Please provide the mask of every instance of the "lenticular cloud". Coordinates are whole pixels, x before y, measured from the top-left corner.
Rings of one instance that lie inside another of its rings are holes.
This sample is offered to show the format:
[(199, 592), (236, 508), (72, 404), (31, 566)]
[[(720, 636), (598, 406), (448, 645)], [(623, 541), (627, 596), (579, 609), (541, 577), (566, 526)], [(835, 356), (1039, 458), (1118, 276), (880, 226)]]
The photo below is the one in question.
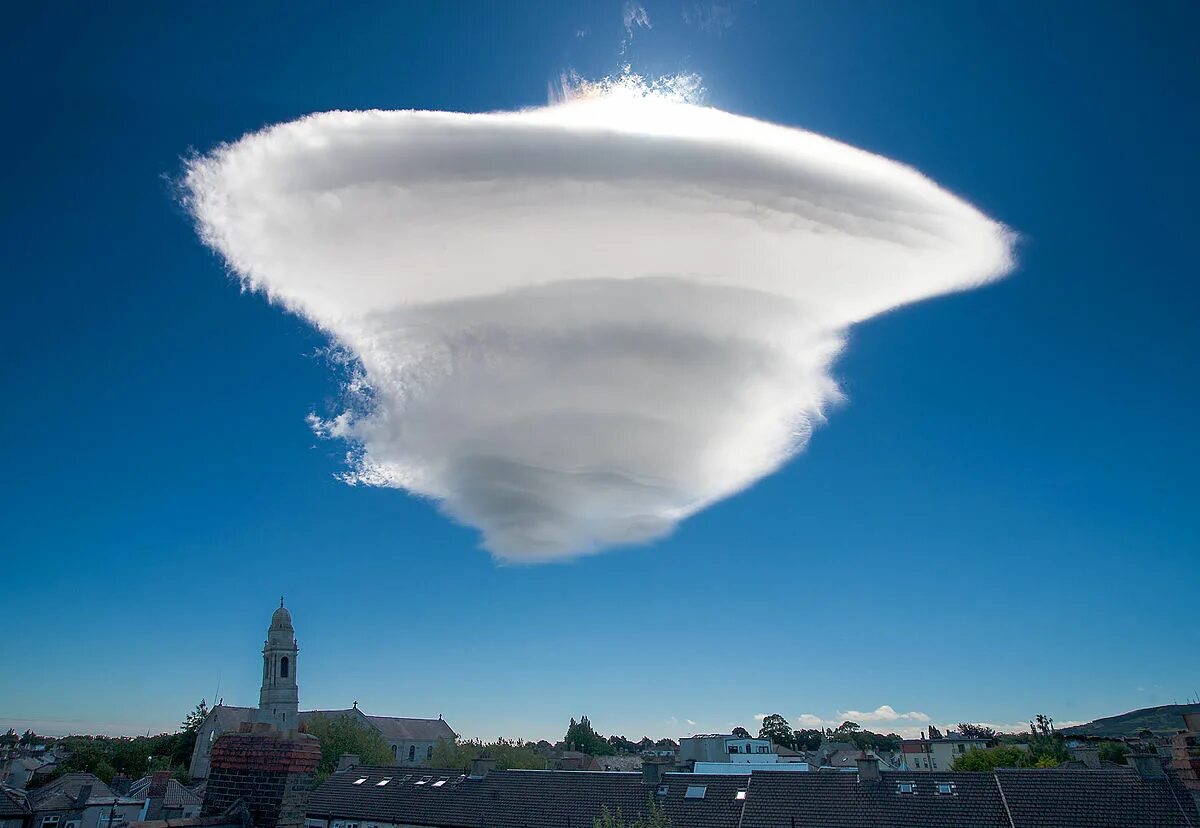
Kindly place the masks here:
[(910, 168), (819, 136), (677, 101), (609, 92), (531, 110), (489, 114), (389, 111), (323, 113), (251, 134), (190, 163), (184, 185), (201, 233), (244, 282), (325, 330), (355, 367), (344, 414), (312, 421), (319, 433), (349, 441), (352, 482), (398, 487), (436, 500), (449, 515), (482, 531), (486, 547), (503, 560), (537, 562), (662, 537), (684, 518), (771, 473), (801, 448), (839, 390), (829, 373), (848, 326), (906, 303), (974, 286), (1002, 276), (1012, 265), (1006, 229)]

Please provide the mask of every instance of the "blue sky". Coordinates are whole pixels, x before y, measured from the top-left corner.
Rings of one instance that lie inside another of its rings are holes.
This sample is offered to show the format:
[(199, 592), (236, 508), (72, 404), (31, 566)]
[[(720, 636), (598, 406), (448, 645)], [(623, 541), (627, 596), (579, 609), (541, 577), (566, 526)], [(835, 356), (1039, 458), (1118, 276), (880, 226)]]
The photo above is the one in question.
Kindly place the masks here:
[[(0, 727), (132, 733), (170, 729), (200, 697), (254, 704), (264, 627), (281, 591), (297, 619), (302, 707), (361, 706), (373, 714), (443, 715), (464, 735), (559, 738), (569, 718), (586, 712), (599, 730), (638, 738), (752, 725), (759, 712), (837, 720), (846, 711), (919, 711), (935, 722), (1021, 722), (1042, 711), (1068, 722), (1191, 697), (1197, 691), (1191, 592), (1200, 569), (1195, 516), (1199, 386), (1194, 247), (1200, 63), (1189, 37), (1200, 21), (1189, 4), (947, 3), (760, 3), (733, 6), (732, 24), (706, 31), (682, 19), (693, 3), (646, 3), (652, 29), (638, 29), (622, 57), (622, 4), (238, 4), (29, 7), (11, 12), (1, 59), (8, 84), (1, 313), (11, 347), (1, 367), (7, 401), (0, 451), (8, 483), (0, 523), (10, 651), (0, 675)], [(996, 285), (907, 307), (856, 327), (834, 371), (849, 399), (781, 472), (691, 518), (664, 542), (543, 566), (499, 566), (478, 547), (478, 535), (403, 492), (341, 484), (344, 446), (315, 439), (304, 418), (339, 392), (318, 331), (240, 287), (198, 239), (172, 188), (186, 154), (313, 111), (378, 107), (481, 111), (537, 105), (563, 70), (600, 78), (627, 61), (646, 74), (699, 72), (715, 107), (815, 131), (912, 165), (1020, 233), (1018, 270)], [(920, 726), (922, 719), (885, 719), (876, 730)]]

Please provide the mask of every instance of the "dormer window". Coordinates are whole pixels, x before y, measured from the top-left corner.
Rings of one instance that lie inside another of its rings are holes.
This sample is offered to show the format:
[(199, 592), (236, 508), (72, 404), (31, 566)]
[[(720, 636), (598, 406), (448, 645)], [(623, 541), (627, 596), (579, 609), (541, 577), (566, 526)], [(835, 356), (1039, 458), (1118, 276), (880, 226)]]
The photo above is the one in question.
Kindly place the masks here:
[(915, 794), (915, 783), (911, 782), (899, 782), (897, 785), (897, 793), (904, 795), (911, 795)]
[(954, 783), (946, 782), (940, 782), (936, 784), (936, 793), (939, 795), (953, 795), (955, 791)]

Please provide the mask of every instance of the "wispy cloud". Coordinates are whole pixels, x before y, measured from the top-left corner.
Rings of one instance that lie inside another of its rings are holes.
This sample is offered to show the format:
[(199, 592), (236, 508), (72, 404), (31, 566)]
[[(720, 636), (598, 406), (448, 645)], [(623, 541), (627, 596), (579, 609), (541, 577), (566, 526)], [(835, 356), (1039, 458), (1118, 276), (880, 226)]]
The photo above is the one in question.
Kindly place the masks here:
[(348, 442), (350, 483), (396, 487), (435, 501), (450, 517), (481, 530), (486, 547), (504, 561), (547, 561), (662, 538), (685, 518), (767, 476), (800, 451), (841, 394), (829, 370), (850, 325), (904, 304), (982, 284), (1010, 268), (1010, 238), (1004, 228), (910, 168), (810, 133), (674, 101), (619, 85), (557, 105), (514, 113), (330, 112), (265, 129), (191, 161), (186, 174), (187, 201), (202, 235), (247, 286), (303, 317), (329, 335), (352, 369), (342, 410), (310, 418), (316, 433)]
[(623, 5), (623, 23), (627, 38), (632, 38), (635, 29), (645, 28), (653, 28), (648, 14), (644, 6), (634, 0), (627, 0)]
[(681, 15), (684, 22), (706, 32), (719, 34), (733, 26), (736, 20), (737, 14), (734, 2), (721, 2), (721, 0), (711, 0), (707, 2), (695, 2), (683, 8)]

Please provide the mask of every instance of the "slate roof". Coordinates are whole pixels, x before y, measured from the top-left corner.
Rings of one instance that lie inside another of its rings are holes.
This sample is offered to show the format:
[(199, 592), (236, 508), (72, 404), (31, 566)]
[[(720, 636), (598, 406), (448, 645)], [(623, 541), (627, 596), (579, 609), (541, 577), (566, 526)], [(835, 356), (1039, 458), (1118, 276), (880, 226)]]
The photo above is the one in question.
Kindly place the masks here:
[[(168, 779), (162, 807), (169, 808), (181, 808), (191, 806), (200, 807), (203, 798), (187, 788), (174, 778)], [(144, 800), (148, 797), (153, 777), (147, 776), (133, 783), (127, 793), (127, 797)]]
[(452, 742), (458, 736), (443, 719), (404, 718), (368, 715), (366, 717), (380, 732), (386, 740), (435, 741), (442, 738)]
[[(460, 771), (388, 766), (357, 766), (346, 771), (330, 775), (311, 795), (308, 806), (308, 814), (315, 819), (342, 818), (434, 826), (475, 826), (479, 823), (477, 793), (482, 780), (465, 777)], [(386, 779), (391, 781), (384, 785), (378, 784)]]
[(24, 794), (7, 786), (0, 785), (0, 819), (18, 819), (31, 813)]
[(68, 773), (49, 783), (28, 793), (28, 802), (33, 811), (69, 810), (76, 807), (76, 800), (83, 786), (91, 785), (92, 789), (87, 803), (91, 805), (104, 804), (112, 804), (115, 798), (119, 804), (137, 804), (137, 800), (117, 796), (99, 778), (90, 773)]
[(1063, 769), (1028, 770), (1000, 769), (994, 775), (1015, 825), (1019, 828), (1192, 828), (1200, 823), (1200, 816), (1190, 795), (1175, 778), (1143, 779), (1132, 767), (1095, 770)]
[[(975, 828), (1011, 828), (994, 780), (989, 773), (925, 773), (883, 772), (878, 782), (860, 781), (858, 773), (759, 773), (752, 774), (740, 828), (870, 828), (877, 826), (892, 828), (932, 828), (968, 826)], [(953, 795), (937, 795), (936, 782), (948, 782), (954, 785)], [(899, 782), (914, 783), (913, 793), (899, 793)]]
[[(391, 767), (357, 767), (328, 778), (311, 796), (307, 814), (314, 819), (351, 819), (450, 828), (587, 828), (606, 806), (612, 812), (620, 810), (627, 823), (648, 812), (650, 797), (654, 797), (677, 828), (737, 828), (742, 804), (735, 793), (746, 788), (747, 776), (666, 773), (661, 787), (646, 787), (640, 773), (530, 770), (493, 771), (483, 778), (465, 777), (455, 772)], [(687, 798), (687, 787), (701, 785), (706, 788), (704, 798)], [(423, 777), (433, 777), (424, 786), (414, 784)], [(434, 787), (431, 782), (446, 779), (443, 786)], [(386, 786), (376, 784), (386, 778), (393, 779)]]

